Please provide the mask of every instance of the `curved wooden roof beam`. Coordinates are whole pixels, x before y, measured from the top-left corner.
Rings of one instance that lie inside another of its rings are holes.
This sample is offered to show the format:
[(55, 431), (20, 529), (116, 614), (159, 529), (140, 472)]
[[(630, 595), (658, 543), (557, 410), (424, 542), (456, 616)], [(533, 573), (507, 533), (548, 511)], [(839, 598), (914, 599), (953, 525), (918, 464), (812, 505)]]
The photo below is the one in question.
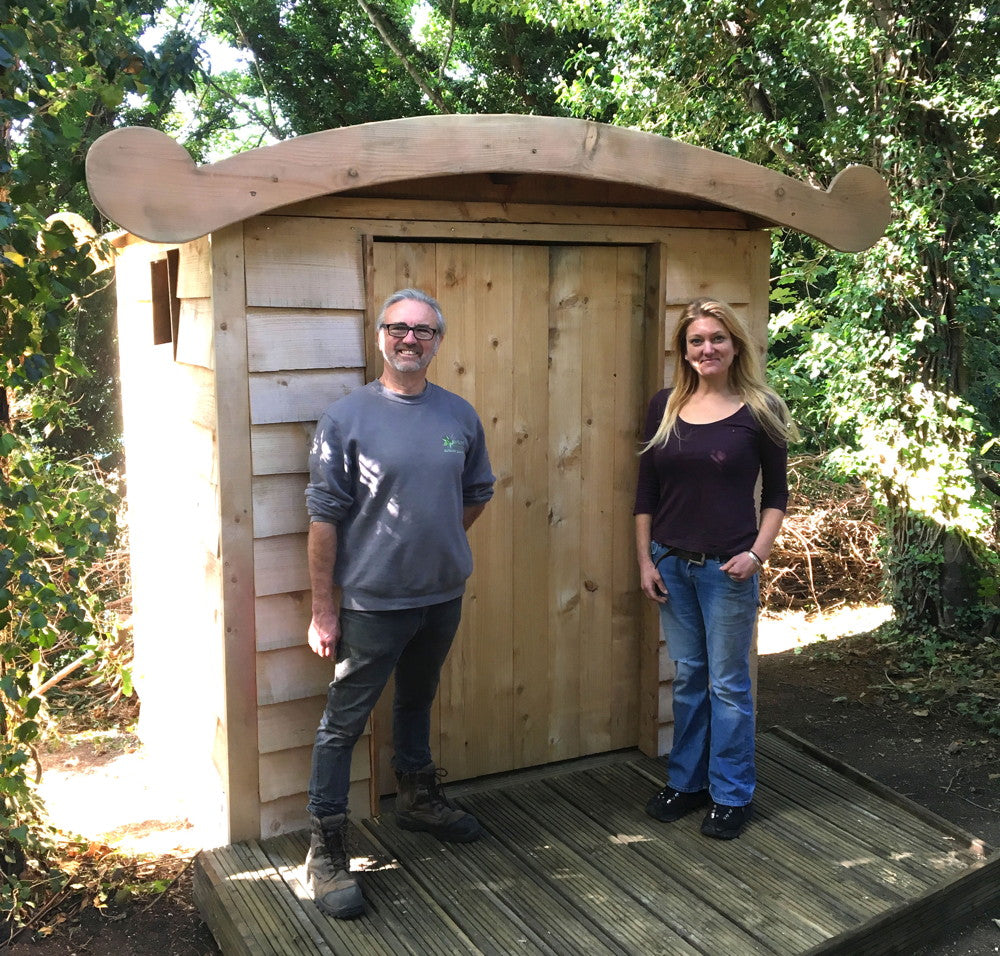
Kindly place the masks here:
[(327, 130), (236, 155), (198, 168), (183, 147), (161, 132), (143, 127), (110, 131), (94, 143), (87, 156), (87, 177), (92, 197), (104, 216), (141, 238), (156, 242), (184, 242), (281, 206), (347, 190), (442, 175), (491, 173), (560, 175), (638, 186), (684, 195), (803, 232), (841, 251), (861, 251), (881, 238), (890, 216), (889, 193), (880, 175), (868, 166), (850, 166), (839, 173), (827, 190), (818, 189), (761, 166), (655, 135), (576, 119), (517, 115), (447, 115), (409, 118)]

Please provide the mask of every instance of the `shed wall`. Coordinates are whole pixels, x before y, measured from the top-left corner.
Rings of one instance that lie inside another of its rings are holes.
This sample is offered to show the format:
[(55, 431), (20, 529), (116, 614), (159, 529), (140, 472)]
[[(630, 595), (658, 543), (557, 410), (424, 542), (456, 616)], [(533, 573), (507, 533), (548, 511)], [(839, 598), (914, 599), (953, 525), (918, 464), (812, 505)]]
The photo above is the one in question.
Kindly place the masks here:
[(219, 493), (214, 363), (212, 342), (209, 245), (206, 239), (176, 250), (171, 265), (177, 284), (174, 339), (155, 345), (151, 262), (166, 264), (167, 246), (132, 244), (120, 252), (117, 271), (118, 325), (124, 417), (135, 651), (134, 682), (142, 704), (139, 730), (165, 787), (176, 788), (179, 776), (199, 795), (200, 825), (217, 834), (220, 841), (227, 837), (224, 788), (212, 765), (217, 729), (224, 706)]
[[(221, 841), (276, 834), (303, 827), (312, 741), (332, 672), (305, 644), (310, 611), (304, 502), (309, 442), (316, 420), (328, 404), (364, 382), (371, 239), (641, 245), (650, 249), (646, 310), (657, 332), (649, 340), (669, 342), (681, 305), (704, 293), (724, 299), (749, 318), (763, 348), (766, 337), (769, 243), (767, 233), (733, 228), (733, 216), (698, 216), (699, 229), (684, 212), (549, 206), (523, 207), (518, 214), (533, 221), (496, 221), (512, 215), (509, 207), (487, 204), (353, 198), (309, 203), (251, 220), (180, 248), (175, 359), (171, 344), (152, 346), (149, 259), (164, 255), (165, 248), (144, 243), (127, 246), (121, 253), (118, 282), (139, 690), (143, 701), (142, 736), (160, 751), (199, 766), (207, 811), (222, 817)], [(650, 639), (642, 678), (640, 744), (650, 754), (670, 748), (670, 663), (656, 641), (655, 612), (648, 608)], [(358, 744), (352, 769), (351, 810), (360, 817), (369, 814), (374, 791), (369, 735)], [(646, 359), (645, 381), (669, 383), (673, 355), (657, 346)], [(633, 563), (631, 544), (616, 559)]]
[[(711, 294), (727, 300), (751, 319), (763, 345), (766, 336), (768, 235), (731, 229), (676, 228), (669, 213), (643, 214), (643, 226), (626, 226), (629, 210), (548, 207), (535, 213), (542, 223), (488, 222), (496, 206), (431, 202), (328, 199), (245, 222), (247, 319), (254, 517), (254, 554), (261, 831), (267, 836), (303, 826), (312, 737), (321, 711), (330, 667), (310, 653), (304, 641), (309, 618), (306, 519), (303, 504), (309, 436), (317, 418), (330, 402), (363, 383), (365, 363), (366, 237), (487, 240), (506, 242), (631, 243), (662, 247), (663, 268), (651, 297), (668, 340), (680, 306), (698, 295)], [(643, 735), (647, 750), (661, 752), (669, 747), (671, 667), (661, 649), (646, 679), (650, 714)], [(352, 810), (361, 816), (370, 812), (369, 740), (363, 740), (354, 753)], [(670, 353), (652, 361), (667, 382)], [(620, 560), (633, 561), (631, 547)]]

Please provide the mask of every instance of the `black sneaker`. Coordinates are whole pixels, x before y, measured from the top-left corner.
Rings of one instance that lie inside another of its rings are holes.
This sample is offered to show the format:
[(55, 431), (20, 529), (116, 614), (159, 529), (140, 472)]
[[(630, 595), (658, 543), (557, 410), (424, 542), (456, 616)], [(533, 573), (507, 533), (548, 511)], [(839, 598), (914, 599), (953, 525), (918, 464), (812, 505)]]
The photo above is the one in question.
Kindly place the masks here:
[(737, 838), (750, 820), (752, 815), (752, 804), (747, 804), (743, 806), (731, 806), (714, 803), (702, 822), (701, 829), (702, 834), (714, 838), (726, 840)]
[(709, 799), (708, 791), (682, 792), (667, 786), (652, 797), (646, 805), (646, 814), (661, 822), (672, 822), (705, 805)]

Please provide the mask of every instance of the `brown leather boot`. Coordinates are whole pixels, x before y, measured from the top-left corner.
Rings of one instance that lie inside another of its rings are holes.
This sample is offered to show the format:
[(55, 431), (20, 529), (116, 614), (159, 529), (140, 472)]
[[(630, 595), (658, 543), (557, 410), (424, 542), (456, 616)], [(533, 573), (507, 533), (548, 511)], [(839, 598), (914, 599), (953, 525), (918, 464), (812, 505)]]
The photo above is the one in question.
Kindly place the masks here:
[(339, 814), (320, 819), (311, 816), (311, 839), (306, 861), (306, 881), (318, 908), (327, 915), (340, 919), (352, 918), (365, 912), (360, 884), (356, 876), (350, 872), (350, 857), (347, 845), (347, 814)]
[(435, 768), (432, 763), (418, 771), (403, 773), (397, 771), (398, 789), (395, 804), (396, 821), (400, 827), (407, 830), (428, 832), (444, 842), (472, 842), (482, 834), (482, 827), (474, 816), (453, 806), (443, 794), (439, 780), (447, 772)]

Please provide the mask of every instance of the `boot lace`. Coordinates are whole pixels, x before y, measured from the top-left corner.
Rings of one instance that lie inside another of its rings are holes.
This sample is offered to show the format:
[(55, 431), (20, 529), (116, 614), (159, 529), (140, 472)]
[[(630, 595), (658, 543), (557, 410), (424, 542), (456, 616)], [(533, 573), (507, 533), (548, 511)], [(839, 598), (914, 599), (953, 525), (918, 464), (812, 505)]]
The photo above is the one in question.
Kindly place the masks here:
[(440, 768), (436, 768), (433, 773), (427, 775), (427, 786), (428, 799), (432, 806), (442, 806), (448, 809), (454, 809), (453, 805), (443, 792), (442, 785), (444, 779), (447, 775), (447, 770)]
[(321, 827), (322, 838), (321, 843), (321, 852), (326, 856), (326, 861), (333, 870), (348, 869), (351, 856), (351, 852), (348, 834), (349, 830), (347, 821), (334, 828)]

